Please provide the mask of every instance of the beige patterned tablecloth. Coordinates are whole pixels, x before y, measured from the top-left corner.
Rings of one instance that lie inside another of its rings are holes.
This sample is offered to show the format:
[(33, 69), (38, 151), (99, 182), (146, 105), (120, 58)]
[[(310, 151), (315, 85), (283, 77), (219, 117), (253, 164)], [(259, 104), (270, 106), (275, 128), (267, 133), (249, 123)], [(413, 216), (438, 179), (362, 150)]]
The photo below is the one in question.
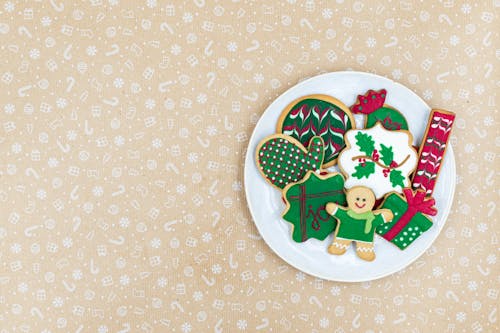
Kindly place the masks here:
[[(252, 1), (164, 0), (10, 1), (0, 3), (0, 181), (0, 332), (314, 332), (499, 332), (498, 193), (498, 157), (500, 141), (496, 93), (499, 88), (499, 1), (346, 1)], [(242, 183), (243, 159), (251, 132), (266, 106), (289, 87), (319, 73), (350, 69), (377, 73), (402, 83), (424, 98), (429, 105), (458, 113), (451, 141), (457, 161), (457, 187), (452, 212), (440, 237), (421, 258), (402, 272), (368, 283), (337, 283), (316, 279), (292, 268), (276, 256), (260, 238), (248, 211)]]

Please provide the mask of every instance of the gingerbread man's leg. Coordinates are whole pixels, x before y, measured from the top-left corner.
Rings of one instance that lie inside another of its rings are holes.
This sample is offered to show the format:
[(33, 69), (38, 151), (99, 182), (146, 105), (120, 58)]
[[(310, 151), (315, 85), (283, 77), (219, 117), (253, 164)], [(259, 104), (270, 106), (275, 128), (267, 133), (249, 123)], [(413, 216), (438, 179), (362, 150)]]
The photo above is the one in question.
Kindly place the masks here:
[(345, 253), (350, 245), (352, 241), (351, 240), (341, 239), (336, 238), (330, 246), (329, 245), (328, 251), (330, 254), (341, 255)]
[(356, 254), (362, 259), (368, 261), (373, 261), (375, 258), (374, 245), (373, 243), (361, 242), (357, 241), (359, 242), (356, 242)]

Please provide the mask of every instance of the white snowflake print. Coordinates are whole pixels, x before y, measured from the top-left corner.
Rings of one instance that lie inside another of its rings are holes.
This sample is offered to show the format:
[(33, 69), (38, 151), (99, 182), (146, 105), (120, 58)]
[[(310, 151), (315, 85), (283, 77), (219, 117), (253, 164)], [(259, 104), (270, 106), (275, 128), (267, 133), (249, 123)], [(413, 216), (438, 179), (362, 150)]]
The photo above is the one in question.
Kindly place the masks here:
[(200, 291), (195, 291), (193, 294), (193, 298), (194, 300), (199, 302), (199, 301), (203, 300), (203, 293)]
[(108, 327), (105, 325), (100, 325), (98, 328), (98, 333), (108, 333), (109, 331)]
[(11, 245), (10, 250), (13, 254), (19, 254), (22, 250), (22, 248), (20, 244), (19, 243), (15, 243)]
[(401, 79), (403, 75), (401, 70), (399, 69), (394, 69), (391, 74), (392, 74), (392, 77), (396, 80), (397, 80)]
[(185, 23), (191, 23), (193, 20), (193, 14), (188, 12), (184, 13), (182, 18)]
[(260, 271), (259, 269), (258, 275), (259, 279), (264, 280), (268, 278), (269, 274), (267, 270), (263, 269), (261, 269)]
[(460, 39), (457, 35), (453, 35), (451, 36), (449, 41), (452, 46), (455, 46), (459, 44), (460, 43)]
[(150, 98), (149, 98), (145, 101), (145, 105), (146, 109), (151, 110), (156, 106), (156, 101), (154, 99)]
[(13, 104), (9, 103), (4, 106), (4, 112), (9, 115), (13, 114), (15, 111), (15, 105)]
[(466, 3), (461, 6), (461, 11), (465, 14), (470, 14), (472, 9), (472, 6), (470, 4)]
[(122, 88), (124, 85), (124, 79), (120, 77), (118, 77), (113, 80), (113, 84), (115, 88)]
[(151, 247), (156, 249), (160, 248), (161, 244), (161, 239), (156, 237), (154, 238), (150, 241), (150, 245)]
[(253, 77), (254, 82), (259, 84), (263, 83), (264, 79), (264, 77), (262, 73), (255, 73)]
[(246, 329), (248, 325), (246, 320), (242, 319), (241, 319), (237, 321), (237, 326), (239, 330), (246, 330)]
[(376, 46), (376, 42), (377, 43), (375, 38), (371, 37), (370, 37), (366, 40), (366, 44), (368, 48), (372, 48)]
[(212, 239), (212, 234), (208, 232), (205, 232), (202, 236), (202, 241), (206, 243), (210, 242)]
[(4, 5), (4, 9), (5, 11), (10, 13), (14, 11), (15, 9), (15, 4), (10, 1), (6, 1)]
[(328, 8), (326, 8), (322, 10), (322, 17), (325, 19), (331, 19), (333, 15), (333, 13), (332, 9)]
[(422, 94), (424, 99), (427, 100), (433, 99), (432, 98), (433, 94), (431, 90), (429, 89), (425, 89), (427, 90), (424, 90)]
[(128, 217), (121, 217), (119, 221), (119, 226), (123, 228), (127, 228), (130, 224), (130, 221)]
[(52, 303), (55, 308), (59, 308), (63, 306), (64, 302), (64, 300), (60, 297), (55, 297), (52, 302)]
[(322, 328), (328, 328), (330, 323), (328, 318), (324, 317), (322, 317), (319, 322), (319, 326)]
[(17, 290), (21, 293), (25, 293), (29, 290), (28, 285), (26, 282), (22, 282), (18, 284)]
[(40, 20), (43, 27), (47, 27), (51, 25), (52, 21), (52, 20), (49, 16), (45, 16), (40, 19)]
[(167, 283), (167, 278), (165, 277), (159, 277), (157, 281), (157, 285), (161, 288), (162, 288), (166, 287)]
[(97, 53), (97, 47), (93, 45), (86, 47), (86, 51), (87, 55), (91, 56), (95, 56)]
[(467, 288), (471, 291), (476, 291), (478, 286), (477, 282), (475, 281), (469, 281), (467, 285)]
[(41, 200), (44, 200), (46, 198), (47, 194), (47, 192), (43, 189), (38, 189), (36, 193), (36, 197)]
[(175, 44), (171, 46), (171, 48), (170, 52), (174, 55), (179, 55), (182, 51), (182, 49), (180, 45), (176, 44)]
[(334, 286), (330, 288), (330, 292), (333, 296), (337, 296), (340, 295), (341, 291), (340, 287), (336, 286)]
[(73, 245), (73, 241), (71, 237), (65, 237), (62, 241), (62, 243), (63, 247), (67, 248), (71, 248)]
[(126, 275), (121, 275), (119, 279), (119, 283), (123, 286), (129, 285), (130, 281), (130, 277), (129, 276), (125, 274)]
[(377, 314), (374, 318), (375, 323), (379, 324), (380, 325), (384, 323), (385, 321), (385, 317), (384, 315), (379, 313), (380, 314)]
[(317, 40), (312, 40), (314, 41), (311, 41), (310, 45), (311, 49), (315, 50), (315, 51), (319, 50), (321, 46), (321, 42)]
[(456, 320), (460, 322), (461, 323), (465, 321), (466, 319), (466, 314), (463, 312), (458, 312), (456, 315)]
[(233, 41), (232, 41), (227, 44), (227, 50), (230, 52), (236, 52), (236, 51), (238, 48), (237, 43)]
[(207, 101), (207, 95), (203, 93), (201, 94), (199, 94), (196, 99), (199, 104), (205, 104)]
[(219, 275), (218, 274), (222, 273), (222, 268), (219, 264), (215, 264), (211, 266), (212, 273)]
[(40, 50), (38, 49), (31, 49), (29, 53), (30, 58), (34, 60), (36, 60), (40, 58)]
[(187, 333), (191, 332), (192, 328), (192, 325), (189, 323), (186, 322), (181, 325), (181, 330), (183, 333)]
[(200, 156), (196, 153), (192, 152), (187, 154), (189, 155), (187, 156), (189, 163), (196, 163), (198, 160), (198, 156)]
[(72, 278), (77, 281), (82, 279), (83, 278), (83, 274), (81, 270), (77, 269), (72, 271)]
[(497, 259), (495, 254), (489, 254), (486, 259), (486, 262), (491, 265), (494, 265), (496, 263)]
[(163, 141), (159, 138), (154, 138), (156, 139), (153, 139), (152, 143), (152, 147), (157, 148), (155, 149), (160, 149), (163, 145)]

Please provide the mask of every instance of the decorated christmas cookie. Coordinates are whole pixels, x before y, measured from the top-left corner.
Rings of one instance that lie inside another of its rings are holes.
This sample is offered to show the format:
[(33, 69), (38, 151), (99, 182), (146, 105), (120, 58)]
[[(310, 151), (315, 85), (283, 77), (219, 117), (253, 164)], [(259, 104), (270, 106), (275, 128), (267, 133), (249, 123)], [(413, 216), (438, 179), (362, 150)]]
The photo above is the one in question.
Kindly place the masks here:
[(323, 167), (328, 167), (335, 164), (339, 153), (345, 146), (344, 139), (344, 134), (350, 129), (355, 127), (354, 120), (350, 111), (342, 102), (332, 97), (324, 95), (309, 95), (296, 100), (289, 104), (282, 113), (278, 121), (277, 128), (277, 132), (294, 137), (306, 147), (313, 136), (319, 136), (323, 139), (325, 146), (325, 155)]
[(412, 135), (407, 131), (390, 131), (385, 129), (379, 122), (373, 127), (368, 129), (352, 130), (348, 131), (345, 137), (347, 146), (341, 153), (338, 160), (339, 166), (342, 172), (346, 177), (345, 187), (348, 189), (357, 186), (365, 186), (371, 189), (375, 194), (376, 198), (381, 198), (387, 193), (394, 191), (401, 193), (403, 188), (410, 186), (409, 175), (414, 171), (417, 161), (417, 154), (415, 150), (412, 146)]
[(403, 250), (417, 239), (421, 234), (429, 229), (433, 224), (428, 215), (433, 216), (437, 214), (437, 210), (434, 206), (436, 201), (432, 198), (425, 198), (425, 192), (420, 190), (415, 192), (408, 188), (403, 189), (404, 196), (394, 193), (389, 194), (384, 201), (380, 208), (384, 209), (388, 209), (392, 211), (394, 215), (393, 219), (390, 223), (386, 223), (375, 231), (381, 236)]
[(278, 188), (283, 189), (287, 184), (298, 181), (303, 178), (307, 171), (312, 170), (319, 170), (323, 161), (324, 151), (323, 140), (319, 137), (313, 137), (310, 141), (308, 150), (301, 143), (289, 136), (277, 134), (267, 137), (258, 144), (256, 152), (256, 162), (260, 171), (267, 181)]
[(381, 123), (383, 127), (389, 130), (408, 130), (408, 125), (406, 120), (402, 113), (387, 104), (384, 104), (387, 94), (386, 90), (383, 89), (378, 91), (370, 90), (363, 95), (358, 95), (358, 98), (356, 102), (351, 108), (353, 113), (364, 114), (366, 115), (365, 122), (365, 128), (373, 127), (377, 121)]
[(334, 231), (337, 223), (335, 219), (326, 212), (325, 207), (327, 203), (332, 202), (336, 203), (340, 205), (345, 205), (346, 201), (344, 191), (344, 177), (338, 173), (334, 173), (324, 176), (318, 175), (312, 171), (308, 171), (305, 177), (299, 182), (290, 184), (286, 186), (283, 192), (283, 196), (286, 203), (286, 208), (283, 214), (283, 219), (293, 224), (293, 230), (292, 237), (295, 242), (303, 242), (311, 238), (323, 240)]
[(356, 254), (363, 260), (371, 261), (375, 259), (375, 255), (373, 243), (375, 230), (381, 225), (388, 221), (392, 220), (393, 216), (391, 211), (387, 209), (372, 210), (375, 204), (375, 195), (368, 187), (356, 186), (347, 191), (346, 198), (348, 207), (346, 208), (334, 203), (328, 203), (326, 207), (327, 212), (338, 220), (338, 224), (335, 233), (335, 237), (333, 242), (328, 249), (329, 253), (337, 255), (341, 255), (345, 253), (353, 241), (356, 245)]
[(455, 117), (453, 113), (441, 110), (432, 110), (429, 119), (426, 131), (420, 147), (418, 165), (413, 180), (413, 188), (425, 191), (427, 195), (431, 195), (434, 189), (435, 185), (441, 166)]

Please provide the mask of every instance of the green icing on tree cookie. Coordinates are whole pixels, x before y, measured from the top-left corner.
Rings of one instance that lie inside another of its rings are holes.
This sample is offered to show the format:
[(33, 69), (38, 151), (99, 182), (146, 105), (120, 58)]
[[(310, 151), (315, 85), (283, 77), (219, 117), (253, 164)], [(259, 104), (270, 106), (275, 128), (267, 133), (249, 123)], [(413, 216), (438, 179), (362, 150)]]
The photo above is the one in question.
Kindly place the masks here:
[(398, 110), (388, 107), (381, 107), (366, 116), (366, 120), (365, 127), (370, 128), (374, 126), (376, 122), (380, 122), (385, 129), (392, 130), (408, 130), (408, 126), (407, 122), (405, 118)]
[(343, 190), (344, 186), (344, 179), (341, 175), (336, 173), (325, 176), (319, 176), (310, 170), (301, 182), (292, 184), (285, 189), (284, 194), (284, 199), (287, 204), (287, 208), (283, 215), (283, 219), (294, 225), (292, 237), (295, 242), (303, 242), (310, 238), (314, 238), (323, 240), (335, 230), (337, 224), (336, 219), (329, 215), (325, 209), (327, 203), (332, 202), (342, 205), (346, 205), (346, 198)]
[(290, 183), (298, 181), (303, 178), (307, 171), (320, 169), (323, 161), (324, 151), (323, 140), (319, 137), (313, 137), (307, 151), (299, 142), (292, 138), (281, 135), (279, 136), (271, 136), (263, 141), (258, 148), (256, 158), (258, 167), (267, 180), (273, 185), (281, 189)]
[(285, 116), (278, 131), (293, 137), (298, 140), (306, 147), (313, 136), (319, 136), (323, 139), (325, 147), (325, 152), (324, 165), (332, 165), (335, 161), (340, 151), (345, 147), (344, 136), (345, 132), (353, 127), (349, 114), (337, 105), (324, 100), (312, 98), (308, 98), (300, 101), (291, 107), (289, 112)]

